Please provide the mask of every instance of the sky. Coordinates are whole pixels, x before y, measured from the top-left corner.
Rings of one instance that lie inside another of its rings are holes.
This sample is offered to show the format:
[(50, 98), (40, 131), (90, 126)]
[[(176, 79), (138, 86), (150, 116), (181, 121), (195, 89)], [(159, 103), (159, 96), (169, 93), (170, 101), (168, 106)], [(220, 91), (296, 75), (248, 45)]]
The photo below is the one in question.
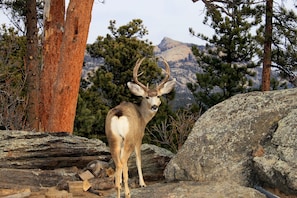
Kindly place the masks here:
[[(134, 19), (142, 19), (144, 25), (147, 29), (149, 33), (145, 38), (154, 43), (154, 45), (158, 45), (165, 36), (175, 40), (187, 43), (193, 43), (201, 45), (206, 43), (204, 41), (191, 35), (188, 30), (191, 26), (196, 32), (207, 34), (211, 33), (209, 27), (202, 23), (205, 13), (203, 2), (199, 1), (193, 4), (192, 0), (142, 0), (94, 0), (94, 3), (92, 13), (92, 18), (90, 26), (88, 39), (87, 43), (93, 43), (99, 35), (104, 36), (111, 31), (107, 30), (110, 20), (116, 20), (116, 27), (125, 25)], [(7, 23), (9, 24), (7, 17), (0, 10), (0, 24)]]
[(142, 19), (144, 25), (147, 29), (149, 33), (145, 38), (153, 42), (154, 45), (158, 45), (165, 36), (175, 40), (188, 43), (202, 44), (205, 42), (189, 34), (189, 28), (192, 27), (197, 32), (206, 34), (210, 33), (209, 27), (202, 23), (205, 12), (203, 3), (199, 1), (193, 4), (192, 0), (157, 0), (153, 1), (145, 0), (105, 0), (101, 4), (99, 0), (95, 0), (93, 5), (92, 18), (88, 40), (88, 44), (95, 41), (98, 35), (105, 36), (109, 31), (107, 28), (110, 20), (116, 20), (116, 27), (127, 24), (134, 19)]

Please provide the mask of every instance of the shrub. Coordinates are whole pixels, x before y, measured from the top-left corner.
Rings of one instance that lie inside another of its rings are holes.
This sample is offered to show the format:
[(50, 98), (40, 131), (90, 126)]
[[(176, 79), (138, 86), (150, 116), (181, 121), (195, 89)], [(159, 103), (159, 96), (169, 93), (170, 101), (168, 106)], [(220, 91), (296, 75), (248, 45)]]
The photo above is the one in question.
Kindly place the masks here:
[(169, 116), (163, 121), (159, 124), (156, 124), (152, 126), (153, 127), (147, 129), (149, 138), (148, 139), (149, 143), (155, 144), (164, 148), (168, 149), (174, 153), (178, 153), (177, 152), (182, 146), (186, 140), (194, 125), (201, 113), (194, 113), (187, 109), (180, 109), (182, 110), (178, 110), (174, 116)]

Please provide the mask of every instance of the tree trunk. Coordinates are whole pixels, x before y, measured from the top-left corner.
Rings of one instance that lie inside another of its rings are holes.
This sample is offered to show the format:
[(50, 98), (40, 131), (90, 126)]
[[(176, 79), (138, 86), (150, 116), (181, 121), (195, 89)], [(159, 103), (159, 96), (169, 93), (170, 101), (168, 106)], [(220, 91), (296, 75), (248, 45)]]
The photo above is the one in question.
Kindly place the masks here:
[(265, 30), (264, 37), (265, 35), (264, 46), (263, 66), (262, 77), (262, 91), (269, 91), (270, 89), (270, 84), (271, 64), (271, 54), (272, 34), (272, 27), (273, 7), (273, 0), (266, 0), (266, 19)]
[(27, 79), (28, 95), (28, 124), (29, 124), (28, 128), (32, 130), (39, 130), (39, 107), (38, 109), (39, 103), (39, 73), (38, 40), (37, 16), (36, 5), (36, 0), (27, 0), (26, 3), (27, 12), (26, 13), (26, 24), (27, 32), (26, 30), (27, 46), (25, 63)]
[[(49, 10), (45, 10), (49, 15), (47, 21), (50, 28), (45, 30), (46, 35), (44, 40), (49, 39), (46, 43), (44, 57), (44, 68), (49, 67), (51, 68), (44, 69), (44, 73), (42, 77), (43, 85), (42, 87), (44, 95), (41, 97), (46, 101), (41, 105), (45, 106), (41, 110), (45, 114), (42, 119), (43, 130), (50, 132), (65, 132), (72, 133), (75, 115), (83, 61), (91, 16), (92, 6), (94, 0), (87, 0), (82, 3), (80, 0), (70, 0), (66, 15), (66, 20), (63, 24), (64, 18), (64, 8), (58, 0), (54, 0), (50, 2)], [(50, 24), (53, 20), (57, 20), (54, 24)], [(58, 35), (52, 37), (51, 34), (55, 35), (55, 31)], [(55, 59), (52, 63), (49, 59)], [(56, 13), (59, 19), (56, 19)]]
[(62, 41), (64, 26), (65, 8), (65, 4), (64, 0), (46, 0), (44, 10), (44, 29), (43, 52), (43, 67), (41, 73), (41, 84), (40, 95), (41, 101), (39, 109), (40, 111), (40, 119), (41, 125), (39, 131), (48, 131), (47, 128), (49, 119), (49, 115), (52, 107), (52, 103), (54, 95), (53, 85), (57, 78), (58, 66), (60, 55), (60, 49)]

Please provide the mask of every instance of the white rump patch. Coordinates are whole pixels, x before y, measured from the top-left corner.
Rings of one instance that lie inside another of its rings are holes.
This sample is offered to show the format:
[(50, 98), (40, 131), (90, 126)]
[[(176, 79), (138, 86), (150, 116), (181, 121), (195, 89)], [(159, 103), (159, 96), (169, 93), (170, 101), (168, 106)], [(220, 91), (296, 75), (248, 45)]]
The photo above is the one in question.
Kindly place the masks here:
[(126, 116), (116, 117), (118, 116), (113, 116), (111, 119), (111, 129), (112, 133), (116, 134), (114, 135), (119, 135), (123, 138), (125, 138), (127, 133), (128, 133), (129, 129), (129, 122), (127, 117)]

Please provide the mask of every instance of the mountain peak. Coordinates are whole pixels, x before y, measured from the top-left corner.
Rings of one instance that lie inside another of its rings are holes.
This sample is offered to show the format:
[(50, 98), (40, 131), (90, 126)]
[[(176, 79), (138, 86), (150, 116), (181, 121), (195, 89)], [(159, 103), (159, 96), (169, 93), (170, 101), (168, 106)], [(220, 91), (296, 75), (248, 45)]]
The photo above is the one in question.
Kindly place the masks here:
[(172, 39), (167, 37), (164, 37), (159, 45), (157, 45), (154, 49), (155, 54), (158, 55), (162, 56), (164, 58), (168, 61), (175, 62), (177, 62), (181, 60), (186, 60), (190, 58), (194, 60), (194, 57), (191, 50), (191, 45), (178, 41)]
[(161, 51), (164, 51), (178, 46), (183, 44), (183, 43), (172, 39), (168, 37), (164, 37), (161, 42), (158, 46), (159, 49), (161, 49)]

